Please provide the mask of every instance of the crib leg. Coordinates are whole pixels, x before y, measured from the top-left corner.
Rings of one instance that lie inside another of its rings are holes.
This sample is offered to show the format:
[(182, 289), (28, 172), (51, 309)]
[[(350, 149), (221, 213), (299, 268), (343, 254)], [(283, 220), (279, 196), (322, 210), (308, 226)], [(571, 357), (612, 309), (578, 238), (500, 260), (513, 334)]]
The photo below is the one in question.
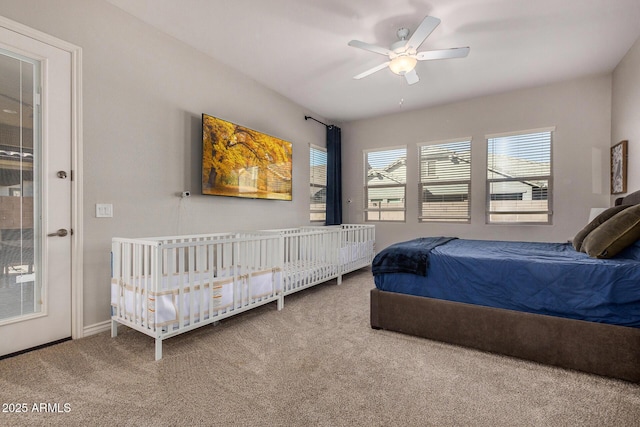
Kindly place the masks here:
[(339, 275), (337, 278), (337, 285), (341, 285), (342, 281), (342, 275)]
[(112, 338), (117, 337), (117, 331), (118, 323), (114, 320), (112, 320), (111, 323), (111, 336)]
[(162, 357), (162, 339), (158, 338), (156, 338), (155, 343), (155, 360), (157, 361), (161, 359)]
[(284, 295), (280, 295), (280, 296), (277, 301), (277, 310), (280, 311), (283, 309), (284, 303)]

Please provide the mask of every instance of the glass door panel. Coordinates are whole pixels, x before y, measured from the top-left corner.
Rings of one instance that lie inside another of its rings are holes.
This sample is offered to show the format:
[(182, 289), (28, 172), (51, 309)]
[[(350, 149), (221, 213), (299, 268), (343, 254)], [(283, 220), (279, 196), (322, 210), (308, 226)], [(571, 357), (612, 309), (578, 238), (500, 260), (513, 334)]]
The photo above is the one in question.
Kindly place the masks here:
[(34, 83), (39, 81), (39, 64), (34, 60), (0, 49), (0, 323), (15, 321), (43, 312), (43, 297), (37, 272), (35, 254), (39, 253), (36, 242), (34, 228), (38, 228), (33, 220), (39, 216), (34, 215), (34, 191), (38, 187), (34, 185), (34, 165), (38, 165), (33, 157), (38, 155), (38, 110), (35, 102), (37, 85)]

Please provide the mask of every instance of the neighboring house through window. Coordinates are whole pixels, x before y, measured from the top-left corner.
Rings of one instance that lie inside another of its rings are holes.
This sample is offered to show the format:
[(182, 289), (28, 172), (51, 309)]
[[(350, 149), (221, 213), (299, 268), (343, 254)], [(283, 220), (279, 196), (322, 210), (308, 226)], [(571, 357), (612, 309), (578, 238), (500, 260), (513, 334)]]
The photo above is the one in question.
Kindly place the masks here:
[(323, 222), (326, 220), (327, 170), (327, 154), (326, 149), (318, 146), (310, 145), (310, 221), (317, 222)]
[(365, 221), (405, 221), (406, 211), (405, 195), (406, 191), (406, 147), (398, 147), (373, 150), (366, 150), (364, 154), (365, 174)]
[(537, 130), (507, 134), (487, 135), (487, 223), (534, 224), (550, 224), (552, 217), (552, 165), (551, 146), (554, 127)]
[(456, 140), (434, 143), (419, 144), (420, 177), (419, 188), (419, 222), (470, 222), (470, 205), (469, 201), (471, 173), (471, 138), (466, 138), (462, 140)]

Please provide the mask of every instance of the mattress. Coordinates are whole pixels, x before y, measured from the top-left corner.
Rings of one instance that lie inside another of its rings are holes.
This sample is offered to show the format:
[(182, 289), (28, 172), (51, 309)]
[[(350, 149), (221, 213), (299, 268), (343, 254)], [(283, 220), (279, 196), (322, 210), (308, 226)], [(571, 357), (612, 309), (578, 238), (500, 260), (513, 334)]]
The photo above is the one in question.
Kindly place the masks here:
[(433, 248), (429, 251), (426, 271), (415, 274), (405, 272), (373, 274), (376, 286), (380, 290), (533, 313), (633, 327), (640, 327), (640, 241), (614, 259), (595, 259), (574, 250), (570, 243), (507, 242), (454, 239)]

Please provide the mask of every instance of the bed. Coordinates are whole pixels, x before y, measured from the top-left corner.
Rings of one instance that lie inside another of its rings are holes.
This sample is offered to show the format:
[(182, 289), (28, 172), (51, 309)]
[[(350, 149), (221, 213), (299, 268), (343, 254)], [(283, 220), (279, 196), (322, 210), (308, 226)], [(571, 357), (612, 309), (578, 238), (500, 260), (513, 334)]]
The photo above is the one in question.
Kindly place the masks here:
[(251, 231), (136, 239), (126, 238), (113, 238), (111, 255), (112, 275), (111, 281), (112, 337), (116, 337), (118, 325), (124, 325), (155, 338), (155, 360), (162, 359), (162, 340), (207, 325), (271, 302), (277, 302), (278, 311), (284, 307), (284, 296), (336, 278), (340, 282), (343, 274), (370, 265), (373, 258), (375, 226), (357, 224), (326, 227), (301, 227), (286, 229)]
[[(640, 383), (640, 244), (637, 233), (639, 228), (640, 191), (616, 201), (617, 207), (584, 227), (573, 242), (563, 243), (507, 242), (469, 240), (446, 237), (416, 239), (389, 247), (379, 253), (371, 264), (376, 288), (371, 291), (371, 324), (372, 328), (394, 331), (562, 367)], [(631, 227), (636, 234), (625, 231), (624, 247), (611, 248), (619, 243), (612, 238), (612, 227), (617, 226), (620, 216), (625, 220), (636, 215)]]

